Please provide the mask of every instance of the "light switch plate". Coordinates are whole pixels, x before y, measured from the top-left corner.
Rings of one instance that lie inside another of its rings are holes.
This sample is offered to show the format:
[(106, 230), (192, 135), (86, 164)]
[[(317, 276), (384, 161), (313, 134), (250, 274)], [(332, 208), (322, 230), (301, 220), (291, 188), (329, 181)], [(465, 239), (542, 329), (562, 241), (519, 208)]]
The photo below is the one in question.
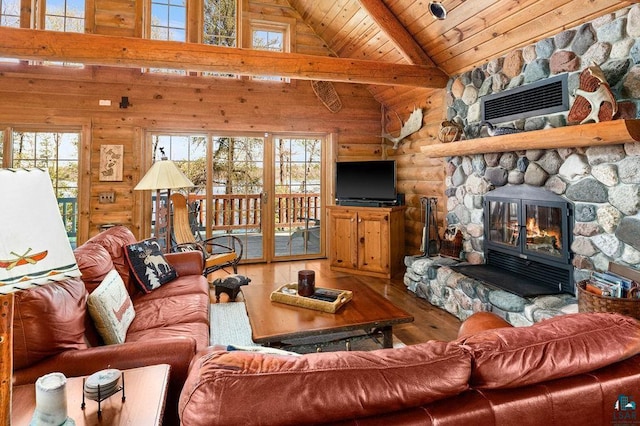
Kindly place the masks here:
[(102, 192), (100, 193), (99, 194), (99, 204), (115, 203), (115, 193), (113, 192)]

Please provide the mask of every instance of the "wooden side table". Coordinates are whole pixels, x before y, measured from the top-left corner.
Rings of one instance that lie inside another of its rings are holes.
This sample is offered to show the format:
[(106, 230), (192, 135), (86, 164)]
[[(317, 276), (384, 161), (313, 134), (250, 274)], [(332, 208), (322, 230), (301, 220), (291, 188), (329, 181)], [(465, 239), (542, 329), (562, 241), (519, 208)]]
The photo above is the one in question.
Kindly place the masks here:
[[(165, 364), (160, 364), (146, 367), (124, 370), (125, 382), (126, 401), (122, 402), (121, 391), (101, 402), (102, 416), (98, 417), (98, 402), (86, 399), (86, 408), (81, 409), (83, 390), (83, 377), (67, 378), (67, 409), (69, 417), (75, 421), (76, 426), (89, 425), (161, 425), (164, 411), (168, 385), (170, 366)], [(14, 386), (12, 401), (12, 426), (29, 425), (35, 409), (35, 384)]]

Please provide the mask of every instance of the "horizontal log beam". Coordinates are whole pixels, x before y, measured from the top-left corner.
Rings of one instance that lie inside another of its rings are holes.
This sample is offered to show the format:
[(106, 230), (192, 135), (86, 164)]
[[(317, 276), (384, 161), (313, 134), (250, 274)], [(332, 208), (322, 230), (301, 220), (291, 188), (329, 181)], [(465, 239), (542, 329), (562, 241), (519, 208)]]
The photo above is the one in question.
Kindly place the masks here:
[(628, 143), (640, 141), (640, 120), (612, 120), (598, 123), (594, 123), (519, 133), (448, 143), (439, 143), (420, 147), (422, 153), (429, 157), (442, 157), (514, 151), (530, 149), (547, 149), (585, 147)]
[(96, 65), (136, 68), (164, 68), (192, 71), (205, 71), (254, 76), (266, 75), (305, 80), (318, 80), (353, 83), (439, 88), (444, 88), (449, 77), (437, 68), (428, 66), (400, 64), (351, 59), (222, 47), (199, 44), (102, 35), (72, 33), (0, 27), (0, 56), (25, 60), (60, 61)]

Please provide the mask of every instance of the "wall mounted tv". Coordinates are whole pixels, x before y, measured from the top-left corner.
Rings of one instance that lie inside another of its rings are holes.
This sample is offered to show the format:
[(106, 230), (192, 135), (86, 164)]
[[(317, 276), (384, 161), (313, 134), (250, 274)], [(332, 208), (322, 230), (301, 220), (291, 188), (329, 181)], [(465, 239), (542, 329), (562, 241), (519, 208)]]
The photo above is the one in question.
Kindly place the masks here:
[(336, 181), (335, 190), (336, 198), (341, 205), (346, 201), (364, 201), (392, 203), (396, 201), (396, 165), (394, 160), (379, 160), (375, 161), (336, 162)]

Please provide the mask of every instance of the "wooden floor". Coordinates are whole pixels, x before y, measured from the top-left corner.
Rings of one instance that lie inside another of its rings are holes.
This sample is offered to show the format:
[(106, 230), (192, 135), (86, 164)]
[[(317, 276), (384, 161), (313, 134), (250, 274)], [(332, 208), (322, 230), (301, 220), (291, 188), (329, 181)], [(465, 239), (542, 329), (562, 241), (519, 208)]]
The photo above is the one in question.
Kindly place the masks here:
[[(399, 325), (394, 327), (394, 335), (406, 344), (415, 344), (433, 340), (451, 341), (455, 339), (461, 322), (454, 316), (445, 311), (433, 306), (423, 299), (417, 297), (406, 289), (401, 275), (391, 280), (356, 275), (352, 275), (355, 279), (371, 288), (414, 317), (413, 323)], [(331, 271), (327, 260), (314, 260), (310, 261), (281, 262), (266, 264), (254, 264), (240, 265), (238, 272), (251, 278), (250, 286), (277, 283), (283, 284), (297, 281), (297, 271), (304, 269), (310, 269), (316, 271), (316, 286), (322, 286), (322, 277), (338, 277), (348, 275), (344, 273)]]

